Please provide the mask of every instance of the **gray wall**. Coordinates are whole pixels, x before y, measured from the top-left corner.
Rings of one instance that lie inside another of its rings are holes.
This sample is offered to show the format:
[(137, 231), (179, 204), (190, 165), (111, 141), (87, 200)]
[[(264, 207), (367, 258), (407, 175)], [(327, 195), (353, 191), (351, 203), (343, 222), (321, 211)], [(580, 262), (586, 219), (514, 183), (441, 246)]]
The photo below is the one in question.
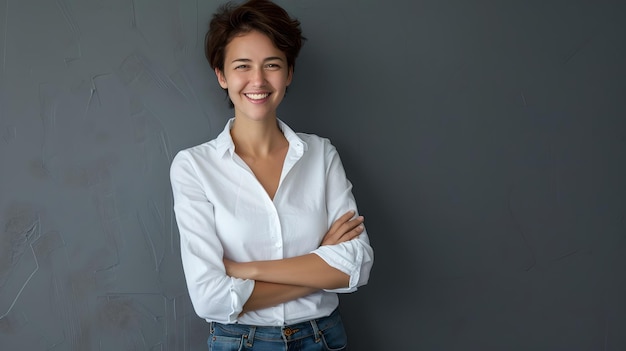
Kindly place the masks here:
[[(626, 350), (626, 98), (626, 28), (623, 2), (570, 0), (556, 1), (382, 1), (280, 0), (301, 21), (308, 40), (297, 63), (295, 80), (279, 113), (294, 129), (330, 137), (340, 151), (377, 254), (370, 284), (354, 294), (342, 296), (342, 309), (354, 350)], [(201, 51), (205, 25), (218, 2), (185, 0), (1, 0), (0, 15), (0, 350), (205, 350), (206, 324), (193, 313), (183, 280), (168, 176), (169, 162), (177, 151), (215, 137), (231, 113)]]

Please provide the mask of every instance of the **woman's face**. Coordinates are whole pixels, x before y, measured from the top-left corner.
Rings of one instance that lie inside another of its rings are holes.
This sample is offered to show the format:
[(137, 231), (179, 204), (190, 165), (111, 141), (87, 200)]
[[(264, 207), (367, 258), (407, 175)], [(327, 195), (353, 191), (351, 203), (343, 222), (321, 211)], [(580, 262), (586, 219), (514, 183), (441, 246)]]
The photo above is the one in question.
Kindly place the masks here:
[(276, 111), (285, 94), (286, 88), (291, 82), (293, 71), (287, 65), (286, 57), (282, 51), (275, 47), (272, 41), (265, 35), (257, 31), (253, 31), (234, 37), (226, 47), (225, 54), (224, 68), (223, 72), (218, 69), (215, 70), (220, 86), (228, 90), (228, 94), (234, 105), (236, 118), (246, 118), (257, 120), (276, 117)]

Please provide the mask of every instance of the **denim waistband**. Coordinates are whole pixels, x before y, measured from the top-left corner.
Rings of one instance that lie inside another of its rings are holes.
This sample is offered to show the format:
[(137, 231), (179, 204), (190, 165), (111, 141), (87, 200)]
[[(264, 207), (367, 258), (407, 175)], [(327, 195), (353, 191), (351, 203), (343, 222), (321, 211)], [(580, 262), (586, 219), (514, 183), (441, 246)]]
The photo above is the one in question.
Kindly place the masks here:
[(289, 325), (281, 326), (258, 326), (242, 324), (223, 324), (215, 322), (210, 322), (210, 328), (233, 336), (240, 335), (247, 339), (249, 343), (256, 339), (268, 341), (290, 341), (313, 336), (317, 339), (320, 338), (320, 333), (325, 330), (332, 327), (341, 322), (339, 310), (337, 307), (329, 316)]

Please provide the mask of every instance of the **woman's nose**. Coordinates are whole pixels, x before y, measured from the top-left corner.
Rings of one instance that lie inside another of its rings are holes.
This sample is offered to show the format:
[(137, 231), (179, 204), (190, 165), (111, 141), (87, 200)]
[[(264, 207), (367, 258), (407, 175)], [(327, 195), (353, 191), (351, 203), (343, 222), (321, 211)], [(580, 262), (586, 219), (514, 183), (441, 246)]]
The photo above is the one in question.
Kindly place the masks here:
[(265, 81), (265, 71), (261, 68), (253, 70), (251, 80), (255, 85), (263, 85)]

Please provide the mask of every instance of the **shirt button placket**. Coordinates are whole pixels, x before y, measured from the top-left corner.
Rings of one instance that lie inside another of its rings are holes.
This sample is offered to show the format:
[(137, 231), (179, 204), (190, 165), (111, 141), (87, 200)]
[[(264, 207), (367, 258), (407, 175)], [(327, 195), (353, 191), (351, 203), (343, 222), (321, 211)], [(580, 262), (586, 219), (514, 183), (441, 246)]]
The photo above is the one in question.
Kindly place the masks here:
[(276, 207), (272, 203), (272, 217), (273, 217), (270, 221), (272, 228), (272, 233), (274, 233), (271, 239), (274, 243), (274, 247), (276, 248), (274, 255), (275, 255), (276, 259), (283, 259), (283, 243), (282, 230), (281, 226), (280, 221)]

